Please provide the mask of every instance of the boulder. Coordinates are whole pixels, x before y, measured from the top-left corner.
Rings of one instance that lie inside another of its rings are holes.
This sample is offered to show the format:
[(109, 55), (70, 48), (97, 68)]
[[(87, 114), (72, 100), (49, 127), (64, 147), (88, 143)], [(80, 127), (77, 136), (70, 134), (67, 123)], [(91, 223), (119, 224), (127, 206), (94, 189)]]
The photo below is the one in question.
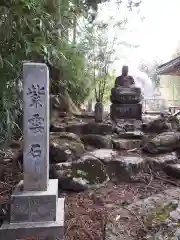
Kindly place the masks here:
[(127, 139), (119, 138), (116, 138), (112, 139), (112, 141), (113, 149), (118, 150), (128, 150), (136, 148), (140, 148), (141, 144), (141, 140), (137, 139)]
[[(60, 163), (53, 166), (51, 175), (54, 177), (59, 179), (59, 183), (61, 188), (64, 190), (69, 190), (76, 191), (76, 186), (86, 189), (89, 187), (98, 187), (101, 185), (106, 183), (109, 179), (106, 169), (103, 163), (99, 160), (91, 155), (85, 154), (84, 156), (79, 159), (75, 162), (67, 163)], [(63, 178), (64, 179), (64, 183), (66, 183), (62, 185), (61, 179)], [(72, 187), (75, 186), (75, 188)]]
[(58, 179), (58, 187), (60, 191), (67, 191), (80, 192), (84, 191), (88, 189), (88, 186), (82, 182), (78, 181), (75, 180), (77, 179), (73, 179), (68, 171), (65, 172), (64, 173), (62, 169), (66, 167), (68, 170), (68, 166), (70, 168), (71, 163), (63, 163), (63, 167), (60, 162), (60, 164), (53, 165), (50, 169), (50, 178), (54, 179)]
[(136, 131), (128, 131), (122, 132), (118, 134), (120, 138), (131, 139), (142, 139), (144, 135), (142, 131), (138, 130), (134, 130)]
[(161, 114), (161, 116), (156, 119), (149, 122), (145, 124), (143, 124), (143, 130), (144, 132), (155, 133), (161, 133), (165, 131), (175, 131), (179, 129), (180, 124), (178, 118), (174, 116), (170, 115), (165, 115)]
[(116, 151), (109, 149), (99, 149), (88, 153), (90, 155), (94, 157), (99, 159), (100, 160), (105, 163), (107, 163), (111, 161), (113, 160), (111, 159), (116, 159), (119, 155), (120, 154)]
[(112, 148), (112, 145), (111, 136), (105, 136), (94, 134), (86, 134), (88, 135), (83, 135), (81, 138), (82, 142), (86, 145), (92, 146), (96, 148)]
[(169, 164), (165, 166), (164, 171), (166, 174), (174, 178), (180, 179), (180, 164), (178, 163), (176, 164)]
[(87, 124), (88, 123), (77, 121), (79, 122), (69, 123), (68, 124), (65, 129), (67, 131), (65, 132), (70, 132), (75, 134), (80, 135), (84, 134), (84, 128)]
[(58, 121), (53, 121), (50, 126), (50, 132), (64, 132), (65, 131), (65, 127), (63, 123)]
[(51, 133), (50, 136), (50, 162), (53, 163), (60, 163), (62, 162), (73, 161), (79, 158), (84, 152), (85, 151), (84, 146), (81, 141), (79, 137), (75, 134), (71, 133), (64, 132), (60, 133)]
[(165, 132), (158, 135), (151, 139), (147, 140), (148, 141), (144, 144), (143, 149), (146, 152), (151, 154), (155, 154), (167, 152), (171, 152), (179, 148), (180, 148), (180, 133), (178, 132)]
[(142, 157), (136, 154), (132, 154), (132, 153), (125, 156), (120, 154), (116, 151), (108, 149), (98, 149), (100, 150), (96, 150), (89, 153), (90, 154), (94, 157), (98, 158), (106, 167), (109, 176), (111, 180), (118, 182), (123, 181), (128, 181), (132, 179), (139, 172), (140, 172), (145, 169), (144, 160)]
[(117, 158), (113, 159), (106, 164), (108, 174), (109, 174), (110, 179), (117, 182), (125, 181), (129, 181), (133, 180), (137, 173), (144, 171), (146, 168), (144, 160), (141, 156), (133, 155), (128, 155), (126, 156), (120, 156)]
[(66, 132), (70, 132), (74, 133), (78, 135), (89, 134), (105, 135), (109, 135), (112, 134), (113, 129), (111, 124), (101, 123), (90, 122), (88, 123), (83, 122), (80, 122), (76, 123), (68, 124), (68, 126), (66, 126)]
[(146, 157), (146, 162), (148, 163), (149, 167), (153, 167), (151, 168), (158, 167), (163, 168), (168, 164), (176, 163), (178, 162), (178, 158), (176, 152), (172, 152), (172, 153), (159, 154), (155, 156), (151, 157), (150, 156)]
[(88, 123), (85, 125), (84, 126), (84, 132), (82, 133), (87, 134), (91, 134), (106, 135), (111, 135), (113, 130), (112, 124), (103, 123), (99, 123), (91, 122), (93, 123)]

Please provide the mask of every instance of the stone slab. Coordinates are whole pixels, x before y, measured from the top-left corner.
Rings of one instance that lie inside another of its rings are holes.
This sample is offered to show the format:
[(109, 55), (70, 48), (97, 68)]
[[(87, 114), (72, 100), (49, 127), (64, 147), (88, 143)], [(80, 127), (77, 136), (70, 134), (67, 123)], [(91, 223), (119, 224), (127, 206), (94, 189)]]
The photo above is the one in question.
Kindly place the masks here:
[(58, 180), (56, 179), (50, 179), (49, 182), (47, 191), (36, 191), (38, 192), (32, 191), (22, 191), (21, 189), (23, 186), (23, 181), (20, 182), (13, 193), (11, 197), (11, 212), (10, 221), (11, 223), (32, 222), (53, 221), (57, 220), (56, 219), (57, 204), (58, 194)]
[(43, 63), (25, 63), (23, 66), (23, 108), (24, 112), (23, 117), (23, 129), (24, 134), (23, 151), (24, 182), (24, 190), (29, 191), (43, 191), (47, 190), (47, 188), (49, 177), (49, 71), (47, 65)]
[(57, 216), (56, 221), (49, 222), (33, 223), (19, 223), (15, 224), (3, 223), (1, 227), (0, 228), (0, 239), (15, 240), (63, 240), (64, 236), (64, 198), (59, 198), (58, 201), (58, 205), (56, 214)]
[(112, 88), (111, 93), (110, 99), (112, 103), (119, 103), (123, 104), (123, 103), (127, 104), (138, 103), (141, 101), (141, 89), (136, 87), (126, 88), (123, 87), (119, 88)]
[(124, 119), (132, 119), (141, 120), (142, 116), (142, 104), (112, 104), (110, 108), (111, 115), (111, 119), (113, 120)]

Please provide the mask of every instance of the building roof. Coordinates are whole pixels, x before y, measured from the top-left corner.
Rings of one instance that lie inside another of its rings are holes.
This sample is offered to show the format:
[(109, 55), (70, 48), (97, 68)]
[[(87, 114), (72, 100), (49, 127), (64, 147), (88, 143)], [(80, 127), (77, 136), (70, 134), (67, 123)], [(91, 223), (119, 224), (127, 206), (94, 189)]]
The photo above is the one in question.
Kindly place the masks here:
[(179, 56), (174, 59), (170, 60), (170, 61), (163, 64), (159, 66), (158, 67), (156, 71), (157, 74), (162, 75), (173, 75), (180, 76), (180, 56)]

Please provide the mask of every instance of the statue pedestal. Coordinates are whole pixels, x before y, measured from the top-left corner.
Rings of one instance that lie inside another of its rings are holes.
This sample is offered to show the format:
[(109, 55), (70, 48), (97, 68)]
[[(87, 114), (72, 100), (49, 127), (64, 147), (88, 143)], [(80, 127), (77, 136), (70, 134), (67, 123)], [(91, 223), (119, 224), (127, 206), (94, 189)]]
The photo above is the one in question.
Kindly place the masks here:
[(115, 121), (119, 119), (132, 119), (141, 120), (142, 118), (142, 104), (140, 103), (141, 99), (141, 89), (137, 87), (131, 87), (127, 88), (123, 87), (118, 87), (120, 88), (112, 88), (111, 92), (111, 96), (110, 99), (112, 103), (110, 113), (111, 111), (111, 118), (114, 122)]
[(112, 120), (121, 119), (132, 119), (141, 120), (142, 118), (142, 104), (138, 103), (139, 104), (112, 104), (110, 110), (111, 114), (111, 118)]
[(140, 102), (141, 100), (141, 92), (140, 88), (135, 87), (127, 88), (124, 87), (120, 88), (112, 88), (111, 92), (111, 96), (110, 99), (113, 104), (119, 104), (117, 103), (124, 104), (136, 104)]

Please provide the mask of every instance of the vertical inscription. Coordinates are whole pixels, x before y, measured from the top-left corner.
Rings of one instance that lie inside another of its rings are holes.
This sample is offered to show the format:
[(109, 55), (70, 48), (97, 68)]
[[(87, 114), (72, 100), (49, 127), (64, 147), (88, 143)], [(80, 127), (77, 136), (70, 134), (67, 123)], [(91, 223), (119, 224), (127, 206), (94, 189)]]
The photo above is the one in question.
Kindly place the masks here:
[(38, 112), (37, 114), (36, 112), (35, 114), (33, 114), (31, 118), (28, 119), (28, 125), (29, 123), (28, 129), (34, 133), (36, 134), (41, 133), (43, 133), (44, 129), (44, 118), (39, 116)]
[[(45, 95), (45, 87), (38, 84), (31, 84), (33, 85), (29, 88), (28, 89), (27, 96), (31, 97), (30, 98), (30, 102), (29, 107), (33, 107), (36, 109), (43, 107), (43, 102), (41, 98), (41, 96)], [(28, 120), (29, 127), (28, 128), (31, 132), (35, 134), (39, 134), (43, 133), (44, 129), (44, 118), (40, 116), (38, 112), (37, 112), (33, 114), (32, 115)], [(40, 165), (39, 160), (40, 162), (41, 152), (41, 148), (39, 144), (32, 144), (31, 146), (31, 150), (30, 152), (32, 156), (34, 161), (33, 160), (34, 169), (37, 175), (41, 173)]]
[(43, 105), (41, 98), (42, 95), (45, 95), (45, 90), (44, 86), (41, 86), (40, 88), (39, 84), (32, 84), (31, 88), (28, 88), (27, 96), (30, 96), (31, 101), (29, 106), (32, 107), (37, 107), (35, 108), (42, 107)]
[(49, 159), (49, 112), (49, 74), (47, 66), (45, 64), (33, 63), (27, 63), (23, 65), (24, 81), (24, 107), (25, 105), (24, 114), (24, 134), (25, 138), (24, 155), (24, 162), (25, 160), (24, 169), (24, 175), (25, 189), (32, 191), (42, 190), (46, 190), (49, 176), (48, 177)]
[(32, 144), (30, 150), (29, 154), (34, 158), (40, 157), (41, 155), (41, 151), (42, 153), (41, 148), (39, 144)]
[(39, 175), (41, 173), (40, 166), (39, 162), (41, 158), (41, 152), (42, 154), (41, 146), (38, 144), (32, 144), (30, 148), (29, 154), (32, 156), (34, 163), (33, 162), (34, 168), (36, 175)]

